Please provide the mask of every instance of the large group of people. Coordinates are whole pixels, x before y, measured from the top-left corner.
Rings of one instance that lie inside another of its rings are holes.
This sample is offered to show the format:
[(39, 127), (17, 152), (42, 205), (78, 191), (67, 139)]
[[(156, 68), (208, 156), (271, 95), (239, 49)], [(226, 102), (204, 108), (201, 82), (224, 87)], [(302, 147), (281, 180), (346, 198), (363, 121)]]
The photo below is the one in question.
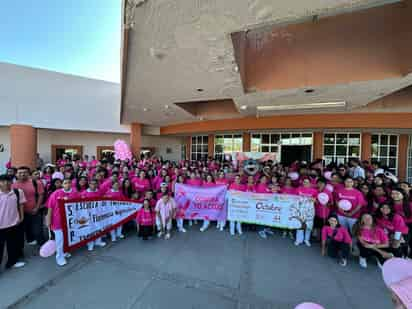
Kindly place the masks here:
[[(314, 241), (319, 242), (321, 255), (335, 257), (340, 265), (345, 266), (350, 255), (359, 256), (359, 265), (366, 269), (368, 261), (374, 258), (380, 266), (388, 259), (395, 257), (407, 258), (412, 256), (412, 200), (411, 185), (406, 182), (400, 182), (378, 162), (369, 162), (352, 159), (346, 164), (331, 163), (325, 166), (322, 160), (311, 162), (294, 162), (289, 167), (272, 161), (261, 162), (260, 167), (251, 173), (230, 161), (220, 161), (210, 158), (203, 161), (184, 161), (178, 162), (164, 161), (155, 157), (145, 157), (123, 161), (112, 159), (99, 161), (93, 158), (70, 158), (63, 156), (54, 164), (43, 165), (32, 171), (27, 167), (8, 167), (6, 174), (0, 176), (0, 263), (6, 243), (8, 253), (7, 268), (25, 266), (23, 250), (25, 245), (40, 246), (48, 240), (49, 229), (57, 245), (56, 262), (59, 266), (65, 265), (70, 254), (63, 250), (63, 235), (60, 215), (58, 209), (58, 201), (63, 198), (107, 197), (136, 200), (143, 204), (136, 217), (135, 223), (139, 236), (146, 240), (156, 236), (170, 239), (174, 225), (178, 232), (183, 233), (199, 222), (183, 218), (173, 197), (176, 183), (207, 187), (225, 184), (229, 189), (248, 192), (288, 194), (303, 196), (313, 199), (315, 210), (314, 227), (306, 225), (297, 231), (279, 230), (269, 227), (222, 221), (216, 222), (216, 229), (225, 231), (227, 224), (230, 235), (242, 234), (244, 229), (255, 231), (264, 239), (275, 234), (292, 238), (296, 246), (302, 245), (311, 246)], [(88, 250), (94, 250), (95, 246), (104, 247), (107, 241), (114, 242), (125, 237), (125, 231), (135, 228), (127, 224), (112, 231), (107, 239), (100, 238), (87, 244)], [(212, 223), (203, 219), (199, 224), (201, 232), (206, 232)], [(326, 203), (319, 200), (319, 193), (327, 194)], [(340, 207), (342, 199), (351, 204), (348, 208)]]

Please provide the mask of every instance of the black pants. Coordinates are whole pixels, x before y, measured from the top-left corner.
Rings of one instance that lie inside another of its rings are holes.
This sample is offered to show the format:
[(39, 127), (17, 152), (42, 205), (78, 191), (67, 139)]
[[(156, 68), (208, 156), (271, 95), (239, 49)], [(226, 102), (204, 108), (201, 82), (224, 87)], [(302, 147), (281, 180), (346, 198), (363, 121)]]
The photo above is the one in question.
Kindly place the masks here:
[(151, 226), (139, 225), (139, 232), (138, 236), (143, 238), (143, 240), (146, 240), (153, 235), (153, 226)]
[(349, 244), (343, 242), (339, 242), (331, 239), (332, 240), (327, 241), (327, 250), (328, 256), (332, 257), (333, 258), (343, 258), (347, 259), (349, 255), (350, 251), (350, 247)]
[[(409, 252), (408, 256), (411, 258), (412, 258), (412, 223), (408, 223), (410, 224), (407, 224), (408, 228), (409, 228), (408, 239), (407, 243), (409, 248)], [(408, 249), (404, 250), (407, 251)]]
[(7, 247), (8, 257), (6, 265), (6, 268), (10, 268), (17, 262), (20, 257), (20, 245), (18, 240), (19, 238), (19, 233), (18, 226), (14, 226), (4, 229), (0, 229), (0, 265), (1, 265), (4, 252), (4, 248), (6, 244)]
[[(373, 257), (373, 256), (377, 258), (382, 266), (386, 259), (378, 252), (372, 249), (366, 248), (359, 242), (357, 243), (360, 253), (360, 257), (364, 258)], [(380, 250), (390, 253), (394, 254), (394, 256), (399, 257), (403, 256), (402, 255), (401, 248), (397, 248), (397, 249), (388, 247), (390, 248), (380, 248)]]
[(25, 213), (24, 218), (23, 225), (24, 223), (24, 228), (25, 238), (27, 242), (37, 241), (38, 244), (41, 245), (45, 242), (44, 231), (44, 218), (42, 214), (43, 213), (37, 212), (39, 213), (33, 214)]

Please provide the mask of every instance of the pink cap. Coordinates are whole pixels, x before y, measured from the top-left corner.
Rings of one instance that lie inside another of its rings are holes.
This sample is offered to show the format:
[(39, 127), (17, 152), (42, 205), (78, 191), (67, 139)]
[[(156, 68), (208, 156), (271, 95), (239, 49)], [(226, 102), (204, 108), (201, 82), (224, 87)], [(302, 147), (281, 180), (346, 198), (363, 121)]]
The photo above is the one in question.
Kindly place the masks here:
[(392, 258), (384, 263), (382, 271), (383, 279), (388, 288), (392, 290), (398, 297), (407, 308), (412, 308), (412, 261), (404, 259), (398, 258)]
[(296, 306), (295, 309), (326, 309), (320, 305), (319, 305), (315, 303), (305, 302), (306, 303), (302, 303)]

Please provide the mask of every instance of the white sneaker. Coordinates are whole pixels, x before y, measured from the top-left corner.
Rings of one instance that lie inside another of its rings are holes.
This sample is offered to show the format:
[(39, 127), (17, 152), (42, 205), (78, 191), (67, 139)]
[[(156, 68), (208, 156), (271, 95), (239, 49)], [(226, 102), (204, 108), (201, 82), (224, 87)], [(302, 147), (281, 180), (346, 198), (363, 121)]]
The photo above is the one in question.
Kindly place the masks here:
[(364, 258), (360, 257), (359, 260), (359, 265), (363, 268), (367, 268), (367, 262), (366, 258)]
[(178, 230), (180, 231), (178, 232), (186, 233), (187, 232), (186, 229), (182, 228)]
[(122, 234), (118, 236), (120, 239), (124, 239), (126, 237)]
[(89, 252), (93, 251), (94, 249), (94, 247), (88, 246), (87, 249)]
[(115, 238), (111, 238), (112, 243), (113, 242), (116, 242), (118, 240)]
[(69, 253), (65, 253), (64, 256), (66, 258), (70, 258), (73, 256)]
[(35, 246), (33, 245), (37, 245), (37, 241), (35, 240), (31, 242), (28, 242), (28, 245)]
[(220, 226), (219, 230), (221, 233), (224, 229), (224, 227), (222, 226)]
[(193, 224), (192, 220), (189, 220), (189, 226), (191, 227)]
[(258, 233), (261, 238), (266, 239), (267, 239), (267, 236), (264, 230), (260, 231)]
[(203, 232), (207, 230), (209, 228), (207, 227), (202, 227), (201, 229), (200, 227), (200, 232)]
[(157, 236), (158, 238), (162, 237), (163, 233), (162, 232), (158, 232)]
[(170, 239), (171, 236), (170, 233), (167, 233), (165, 236), (166, 241), (167, 240)]
[(306, 240), (304, 242), (307, 247), (311, 247), (311, 245), (310, 241)]
[(18, 262), (16, 263), (11, 267), (16, 268), (21, 268), (25, 266), (27, 264), (24, 262)]
[(231, 231), (230, 234), (231, 236), (235, 236), (235, 233)]
[(107, 245), (106, 242), (100, 241), (102, 242), (98, 242), (94, 244), (100, 247), (105, 247)]
[(344, 258), (342, 258), (339, 263), (342, 267), (345, 267), (347, 264), (347, 260)]
[(299, 245), (303, 244), (297, 241), (296, 240), (294, 244), (296, 245), (294, 246), (301, 246)]
[(65, 266), (67, 263), (66, 259), (63, 257), (63, 258), (56, 260), (57, 265), (63, 267), (61, 266)]

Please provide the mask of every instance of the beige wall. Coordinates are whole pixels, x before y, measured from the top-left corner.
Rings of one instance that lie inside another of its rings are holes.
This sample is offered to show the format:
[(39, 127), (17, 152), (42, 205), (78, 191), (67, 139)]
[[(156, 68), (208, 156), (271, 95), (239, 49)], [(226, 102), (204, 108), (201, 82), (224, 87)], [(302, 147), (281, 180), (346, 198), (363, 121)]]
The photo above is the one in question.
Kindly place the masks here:
[(10, 147), (9, 128), (7, 127), (0, 127), (0, 145), (2, 144), (4, 147), (4, 151), (0, 153), (0, 173), (3, 173), (5, 170), (5, 165), (8, 161), (10, 157)]
[[(122, 139), (128, 142), (129, 140), (129, 134), (105, 133), (70, 131), (58, 130), (38, 129), (38, 151), (43, 159), (47, 162), (51, 161), (51, 145), (83, 145), (83, 153), (89, 155), (89, 156), (96, 155), (96, 146), (108, 146), (113, 145), (115, 140)], [(147, 136), (142, 136), (142, 147), (154, 147), (157, 155), (162, 156), (167, 159), (174, 160), (180, 160), (181, 156), (181, 145), (183, 142), (182, 137)], [(167, 154), (167, 148), (171, 148), (171, 153)]]

